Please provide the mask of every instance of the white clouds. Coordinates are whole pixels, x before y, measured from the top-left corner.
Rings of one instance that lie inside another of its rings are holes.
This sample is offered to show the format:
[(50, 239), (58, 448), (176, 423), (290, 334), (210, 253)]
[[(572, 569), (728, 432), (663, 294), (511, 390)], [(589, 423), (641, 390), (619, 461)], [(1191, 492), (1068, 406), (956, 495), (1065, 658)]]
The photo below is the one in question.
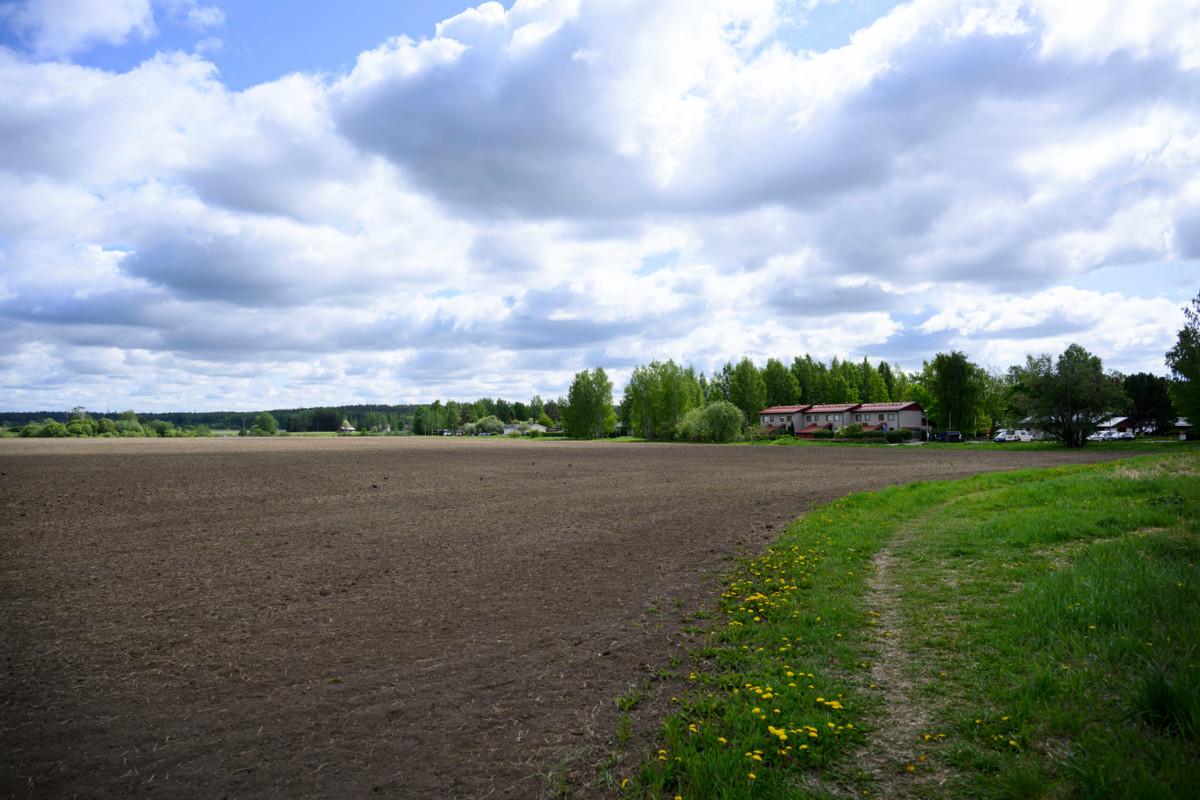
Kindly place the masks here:
[[(0, 22), (7, 26), (38, 55), (58, 58), (82, 52), (98, 45), (120, 45), (130, 41), (154, 39), (158, 32), (152, 0), (17, 0), (8, 9), (0, 8)], [(198, 0), (154, 0), (169, 17), (199, 31), (219, 26), (225, 21), (224, 11), (217, 5), (203, 3)]]
[(36, 52), (52, 56), (67, 55), (99, 43), (118, 45), (132, 37), (145, 39), (155, 35), (155, 26), (150, 0), (25, 0), (8, 13), (7, 24), (28, 41)]
[(1115, 53), (1124, 52), (1142, 58), (1165, 54), (1175, 56), (1184, 70), (1200, 69), (1200, 5), (1192, 0), (1140, 0), (1136, 3), (1118, 2), (1091, 2), (1087, 0), (1035, 0), (1032, 4), (1046, 25), (1041, 50), (1046, 55), (1066, 54), (1071, 57), (1099, 63)]
[(181, 19), (189, 26), (197, 30), (203, 30), (222, 25), (225, 21), (225, 13), (217, 4), (204, 4), (197, 0), (165, 0), (165, 5), (171, 15)]
[(1161, 297), (1150, 298), (1126, 297), (1119, 293), (1082, 290), (1067, 286), (1058, 286), (1027, 296), (1007, 294), (982, 297), (968, 294), (950, 296), (939, 311), (919, 326), (923, 333), (949, 332), (960, 342), (969, 342), (984, 362), (996, 365), (1019, 363), (1025, 354), (1058, 353), (1071, 343), (1078, 342), (1104, 357), (1107, 367), (1130, 371), (1144, 369), (1146, 358), (1155, 363), (1162, 358), (1163, 344), (1171, 341), (1184, 322), (1182, 310), (1177, 302)]
[[(897, 8), (834, 51), (796, 53), (775, 39), (787, 9), (767, 0), (657, 3), (521, 0), (508, 9), (490, 2), (442, 22), (433, 39), (389, 38), (340, 76), (291, 75), (239, 92), (228, 90), (212, 64), (200, 56), (166, 52), (123, 74), (0, 52), (0, 297), (5, 395), (37, 405), (72, 406), (71, 387), (119, 387), (146, 369), (161, 377), (153, 396), (164, 402), (190, 384), (228, 405), (241, 393), (330, 403), (319, 389), (338, 379), (380, 399), (560, 391), (573, 370), (602, 363), (622, 377), (633, 363), (670, 356), (710, 370), (729, 358), (812, 354), (901, 358), (908, 366), (951, 345), (998, 366), (1077, 340), (1122, 368), (1157, 369), (1178, 323), (1179, 288), (1100, 293), (1070, 287), (1072, 279), (1102, 267), (1200, 257), (1200, 75), (1192, 68), (1198, 24), (1194, 4), (1164, 4), (1151, 16), (1130, 5), (922, 0)], [(132, 4), (30, 47), (43, 57), (153, 33), (153, 9)], [(163, 14), (204, 28), (223, 22), (217, 6), (180, 0), (158, 6)], [(43, 358), (103, 366), (73, 384), (67, 371), (34, 369)], [(19, 27), (34, 43), (50, 23)], [(252, 376), (229, 366), (253, 362)]]

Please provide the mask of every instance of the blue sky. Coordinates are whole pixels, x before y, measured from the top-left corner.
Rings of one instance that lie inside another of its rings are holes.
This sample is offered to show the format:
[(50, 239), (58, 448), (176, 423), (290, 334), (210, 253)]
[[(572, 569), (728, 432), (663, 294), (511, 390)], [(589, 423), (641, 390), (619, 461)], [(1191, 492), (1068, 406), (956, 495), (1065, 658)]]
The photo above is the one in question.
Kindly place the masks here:
[[(187, 13), (167, 8), (155, 14), (156, 32), (154, 36), (134, 37), (117, 43), (99, 42), (74, 56), (74, 62), (111, 71), (128, 71), (160, 51), (177, 50), (191, 53), (199, 47), (220, 71), (222, 82), (230, 89), (241, 90), (293, 72), (342, 73), (352, 68), (359, 53), (378, 46), (384, 37), (403, 35), (418, 39), (435, 36), (436, 25), (468, 7), (462, 0), (357, 0), (347, 3), (332, 3), (327, 0), (296, 0), (286, 3), (267, 3), (250, 0), (233, 0), (205, 4), (220, 11), (220, 21), (203, 27), (188, 21)], [(851, 2), (822, 3), (813, 8), (792, 9), (794, 20), (780, 30), (780, 38), (792, 47), (820, 51), (846, 44), (850, 35), (899, 4), (894, 0), (855, 0)], [(31, 31), (9, 25), (0, 32), (0, 45), (29, 51)], [(16, 8), (23, 3), (6, 0), (3, 4)], [(511, 8), (512, 0), (501, 4)]]
[(608, 366), (619, 389), (633, 364), (668, 357), (711, 371), (729, 358), (867, 357), (914, 369), (939, 350), (958, 349), (994, 369), (1079, 341), (1117, 370), (1158, 372), (1200, 281), (1200, 9), (1196, 2), (1063, 2), (1056, 0), (846, 0), (736, 0), (445, 2), (268, 3), (203, 0), (7, 0), (0, 8), (0, 192), (0, 386), (7, 408), (248, 408), (562, 393), (577, 369)]
[[(191, 53), (199, 46), (219, 69), (224, 85), (237, 91), (294, 72), (338, 73), (350, 69), (359, 53), (376, 46), (387, 36), (404, 34), (415, 38), (432, 36), (437, 23), (462, 11), (464, 3), (427, 0), (404, 2), (381, 0), (358, 0), (348, 3), (335, 3), (324, 0), (296, 0), (286, 3), (242, 1), (205, 4), (220, 11), (220, 22), (203, 27), (189, 22), (186, 14), (172, 13), (169, 8), (155, 14), (157, 34), (145, 38), (135, 37), (116, 44), (103, 42), (74, 55), (75, 62), (111, 71), (128, 71), (160, 51), (178, 50)], [(30, 36), (9, 26), (0, 40), (7, 46), (25, 49)]]

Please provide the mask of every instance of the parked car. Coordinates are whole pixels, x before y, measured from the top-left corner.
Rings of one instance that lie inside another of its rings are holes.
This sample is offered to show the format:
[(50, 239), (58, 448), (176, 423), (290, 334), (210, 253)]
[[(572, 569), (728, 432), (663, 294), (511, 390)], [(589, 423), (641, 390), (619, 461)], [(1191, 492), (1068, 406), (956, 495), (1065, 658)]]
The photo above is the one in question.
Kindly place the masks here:
[(1115, 432), (1108, 430), (1101, 430), (1095, 432), (1087, 437), (1087, 441), (1099, 442), (1108, 441), (1116, 439)]
[(1006, 429), (998, 432), (993, 441), (998, 443), (1011, 442), (1029, 442), (1033, 441), (1033, 436), (1031, 431), (1020, 429)]
[(1122, 440), (1131, 440), (1135, 439), (1135, 434), (1131, 431), (1121, 431), (1117, 433), (1115, 438)]
[(954, 430), (946, 430), (937, 432), (934, 436), (935, 441), (942, 442), (963, 442), (964, 440), (962, 433)]

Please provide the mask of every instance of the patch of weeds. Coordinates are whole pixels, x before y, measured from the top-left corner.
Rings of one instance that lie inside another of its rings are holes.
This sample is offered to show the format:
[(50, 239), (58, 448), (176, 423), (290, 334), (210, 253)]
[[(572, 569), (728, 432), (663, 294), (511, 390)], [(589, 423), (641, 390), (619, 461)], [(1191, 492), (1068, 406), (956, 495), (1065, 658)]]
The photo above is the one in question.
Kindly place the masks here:
[(623, 710), (619, 719), (616, 731), (617, 743), (623, 747), (628, 743), (631, 737), (632, 727), (631, 719), (627, 711)]
[(617, 696), (614, 701), (618, 709), (623, 712), (628, 712), (634, 710), (642, 701), (644, 697), (642, 690), (637, 687), (631, 686), (626, 693)]

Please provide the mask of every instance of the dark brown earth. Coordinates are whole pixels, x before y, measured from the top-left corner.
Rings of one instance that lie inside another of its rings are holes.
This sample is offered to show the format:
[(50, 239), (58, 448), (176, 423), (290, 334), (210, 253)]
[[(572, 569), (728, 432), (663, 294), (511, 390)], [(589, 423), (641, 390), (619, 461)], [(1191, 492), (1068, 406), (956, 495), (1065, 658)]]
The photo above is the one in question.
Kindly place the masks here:
[(733, 555), (757, 550), (789, 519), (845, 493), (910, 481), (1095, 459), (1100, 453), (976, 451), (921, 448), (753, 447), (446, 440), (293, 438), (269, 440), (0, 440), (0, 796), (71, 797), (538, 797), (568, 779), (576, 796), (604, 793), (589, 783), (614, 731), (614, 697), (653, 675), (679, 650), (684, 611), (713, 604), (715, 580)]

